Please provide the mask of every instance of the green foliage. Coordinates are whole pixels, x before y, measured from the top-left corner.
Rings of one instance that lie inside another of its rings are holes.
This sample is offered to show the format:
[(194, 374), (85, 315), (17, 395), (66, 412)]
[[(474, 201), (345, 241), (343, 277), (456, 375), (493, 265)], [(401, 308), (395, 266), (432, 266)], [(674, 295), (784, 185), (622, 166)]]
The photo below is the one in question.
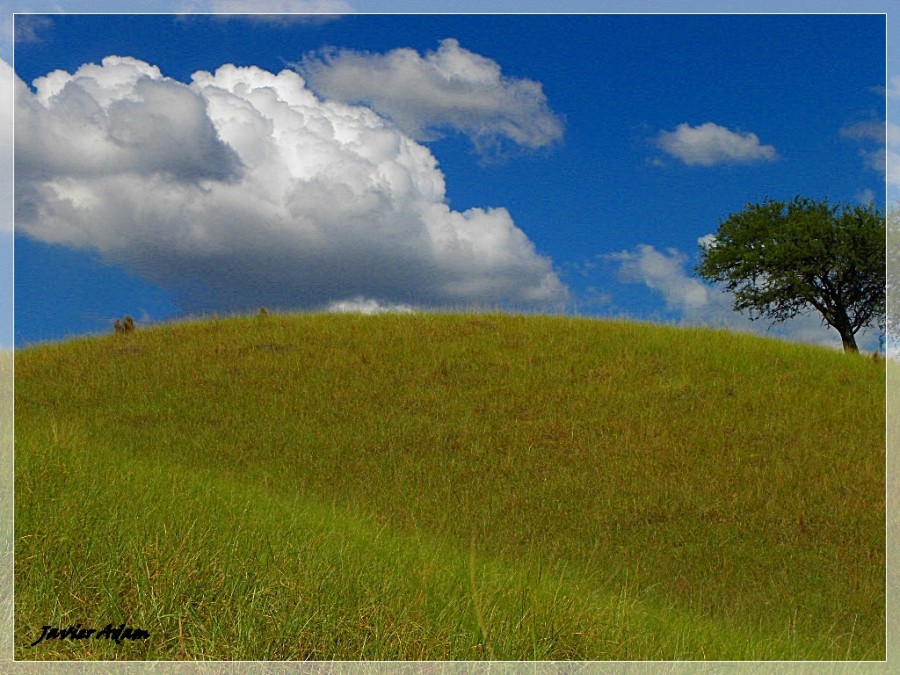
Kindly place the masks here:
[[(885, 649), (885, 365), (818, 348), (715, 331), (574, 319), (489, 315), (270, 315), (141, 329), (124, 341), (112, 335), (30, 348), (16, 353), (15, 650), (17, 659), (384, 659), (446, 660), (884, 659)], [(29, 648), (43, 625), (103, 627), (112, 621), (148, 630), (152, 638), (133, 643), (55, 641)]]
[(874, 204), (866, 206), (834, 205), (798, 197), (790, 202), (773, 201), (747, 205), (743, 211), (732, 214), (720, 224), (714, 242), (701, 244), (703, 259), (696, 271), (707, 280), (722, 283), (734, 296), (734, 309), (740, 311), (747, 310), (753, 320), (765, 316), (778, 323), (814, 308), (840, 333), (846, 349), (856, 351), (854, 335), (864, 326), (877, 325), (884, 330), (885, 296), (885, 216)]

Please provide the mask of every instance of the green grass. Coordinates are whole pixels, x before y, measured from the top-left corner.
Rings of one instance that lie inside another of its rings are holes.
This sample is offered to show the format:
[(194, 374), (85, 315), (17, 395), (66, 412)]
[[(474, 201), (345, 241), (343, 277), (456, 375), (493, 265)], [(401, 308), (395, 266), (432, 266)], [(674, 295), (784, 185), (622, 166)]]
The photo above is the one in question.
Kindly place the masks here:
[[(15, 650), (17, 659), (467, 660), (884, 659), (885, 652), (885, 370), (883, 363), (816, 348), (715, 331), (549, 317), (426, 315), (275, 315), (189, 323), (30, 348), (16, 352)], [(30, 648), (44, 625), (102, 627), (123, 622), (151, 632), (145, 642), (47, 641)]]

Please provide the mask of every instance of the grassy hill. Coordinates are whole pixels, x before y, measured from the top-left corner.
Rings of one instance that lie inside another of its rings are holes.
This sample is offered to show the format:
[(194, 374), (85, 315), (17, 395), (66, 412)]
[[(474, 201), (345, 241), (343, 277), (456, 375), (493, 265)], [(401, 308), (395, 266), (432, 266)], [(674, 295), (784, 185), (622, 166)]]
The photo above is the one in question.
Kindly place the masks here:
[[(429, 314), (420, 315), (274, 315), (188, 323), (24, 349), (16, 353), (15, 645), (17, 659), (245, 659), (250, 660), (883, 659), (885, 654), (885, 370), (882, 362), (811, 347), (721, 332), (567, 318)], [(102, 629), (109, 623), (146, 630), (143, 640), (38, 640), (44, 625)]]

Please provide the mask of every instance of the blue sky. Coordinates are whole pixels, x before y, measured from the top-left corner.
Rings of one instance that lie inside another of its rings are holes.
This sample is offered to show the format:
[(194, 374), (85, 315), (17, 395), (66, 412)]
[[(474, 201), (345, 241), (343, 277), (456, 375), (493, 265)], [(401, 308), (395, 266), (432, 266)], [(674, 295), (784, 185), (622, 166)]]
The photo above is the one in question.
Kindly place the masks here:
[[(14, 69), (27, 94), (16, 139), (15, 345), (109, 330), (113, 319), (128, 313), (147, 323), (192, 313), (349, 307), (503, 307), (718, 326), (766, 333), (768, 325), (731, 312), (728, 296), (692, 277), (700, 238), (713, 232), (720, 221), (749, 202), (803, 196), (850, 202), (895, 199), (885, 188), (885, 84), (885, 17), (877, 15), (350, 15), (331, 20), (303, 21), (187, 16), (56, 15), (19, 20)], [(811, 315), (770, 331), (784, 338), (840, 346), (838, 337)], [(365, 3), (333, 1), (318, 6), (366, 10)], [(806, 3), (807, 11), (834, 9), (834, 3)], [(213, 5), (182, 3), (179, 8), (211, 9)]]

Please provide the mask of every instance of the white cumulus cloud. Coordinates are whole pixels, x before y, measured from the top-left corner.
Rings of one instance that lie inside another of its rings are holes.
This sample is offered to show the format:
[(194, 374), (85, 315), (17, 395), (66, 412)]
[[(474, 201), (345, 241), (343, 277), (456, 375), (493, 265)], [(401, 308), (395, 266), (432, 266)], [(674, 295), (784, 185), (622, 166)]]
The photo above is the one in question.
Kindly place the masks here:
[(374, 299), (359, 296), (350, 299), (333, 302), (328, 305), (327, 311), (335, 313), (359, 313), (367, 315), (371, 315), (387, 313), (413, 313), (416, 311), (414, 307), (404, 304), (385, 304)]
[[(666, 310), (677, 314), (684, 325), (699, 325), (770, 336), (839, 349), (842, 344), (837, 332), (829, 326), (823, 326), (821, 315), (813, 310), (773, 326), (769, 320), (750, 321), (747, 315), (733, 310), (733, 296), (719, 287), (708, 285), (690, 273), (689, 256), (671, 247), (662, 252), (652, 245), (640, 244), (635, 249), (598, 256), (617, 263), (619, 280), (626, 283), (642, 284), (665, 298)], [(871, 350), (877, 347), (877, 331), (865, 329), (857, 335), (861, 348)], [(715, 244), (715, 235), (708, 234), (698, 238), (698, 244), (708, 246)]]
[(846, 125), (839, 131), (842, 137), (856, 141), (861, 144), (860, 154), (864, 159), (866, 167), (885, 175), (890, 152), (896, 154), (896, 138), (891, 138), (892, 144), (888, 142), (889, 137), (896, 136), (897, 126), (881, 120), (867, 120)]
[(370, 108), (319, 99), (296, 72), (271, 73), (255, 67), (222, 66), (214, 73), (196, 72), (189, 85), (165, 77), (156, 67), (129, 57), (107, 57), (100, 65), (86, 64), (73, 73), (56, 71), (34, 81), (34, 93), (16, 77), (16, 228), (37, 240), (96, 250), (105, 258), (186, 294), (182, 300), (189, 308), (316, 307), (356, 296), (423, 305), (512, 302), (538, 304), (563, 300), (568, 294), (546, 257), (540, 256), (505, 208), (473, 208), (459, 213), (446, 205), (444, 177), (430, 151), (402, 133)]
[(73, 182), (88, 177), (169, 174), (181, 181), (204, 178), (223, 179), (237, 172), (240, 162), (235, 152), (221, 141), (207, 111), (206, 102), (188, 87), (163, 77), (157, 68), (133, 58), (112, 56), (104, 59), (102, 65), (89, 64), (81, 67), (75, 75), (59, 70), (35, 80), (36, 95), (32, 96), (20, 79), (17, 83), (16, 130), (16, 169), (18, 176), (33, 184), (42, 177), (69, 177)]
[(634, 250), (610, 254), (609, 258), (618, 261), (620, 280), (627, 282), (639, 282), (662, 294), (668, 310), (689, 311), (704, 307), (710, 303), (709, 290), (700, 280), (688, 277), (683, 268), (688, 258), (683, 253), (671, 248), (664, 252), (660, 252), (653, 246), (641, 244)]
[(712, 166), (719, 164), (744, 163), (775, 160), (777, 156), (775, 148), (771, 145), (762, 145), (756, 134), (747, 132), (736, 132), (711, 122), (694, 127), (686, 123), (678, 125), (674, 131), (662, 131), (655, 137), (659, 148), (688, 165)]
[(468, 135), (477, 146), (484, 148), (505, 139), (528, 148), (547, 146), (563, 137), (563, 122), (549, 107), (540, 82), (504, 76), (499, 65), (492, 60), (463, 48), (456, 39), (449, 38), (442, 41), (437, 49), (422, 56), (413, 49), (396, 49), (384, 54), (365, 53), (344, 49), (307, 55), (296, 67), (315, 91), (326, 97), (352, 103), (362, 103), (388, 117), (407, 134), (419, 140), (430, 140), (438, 137), (442, 130), (454, 129)]

